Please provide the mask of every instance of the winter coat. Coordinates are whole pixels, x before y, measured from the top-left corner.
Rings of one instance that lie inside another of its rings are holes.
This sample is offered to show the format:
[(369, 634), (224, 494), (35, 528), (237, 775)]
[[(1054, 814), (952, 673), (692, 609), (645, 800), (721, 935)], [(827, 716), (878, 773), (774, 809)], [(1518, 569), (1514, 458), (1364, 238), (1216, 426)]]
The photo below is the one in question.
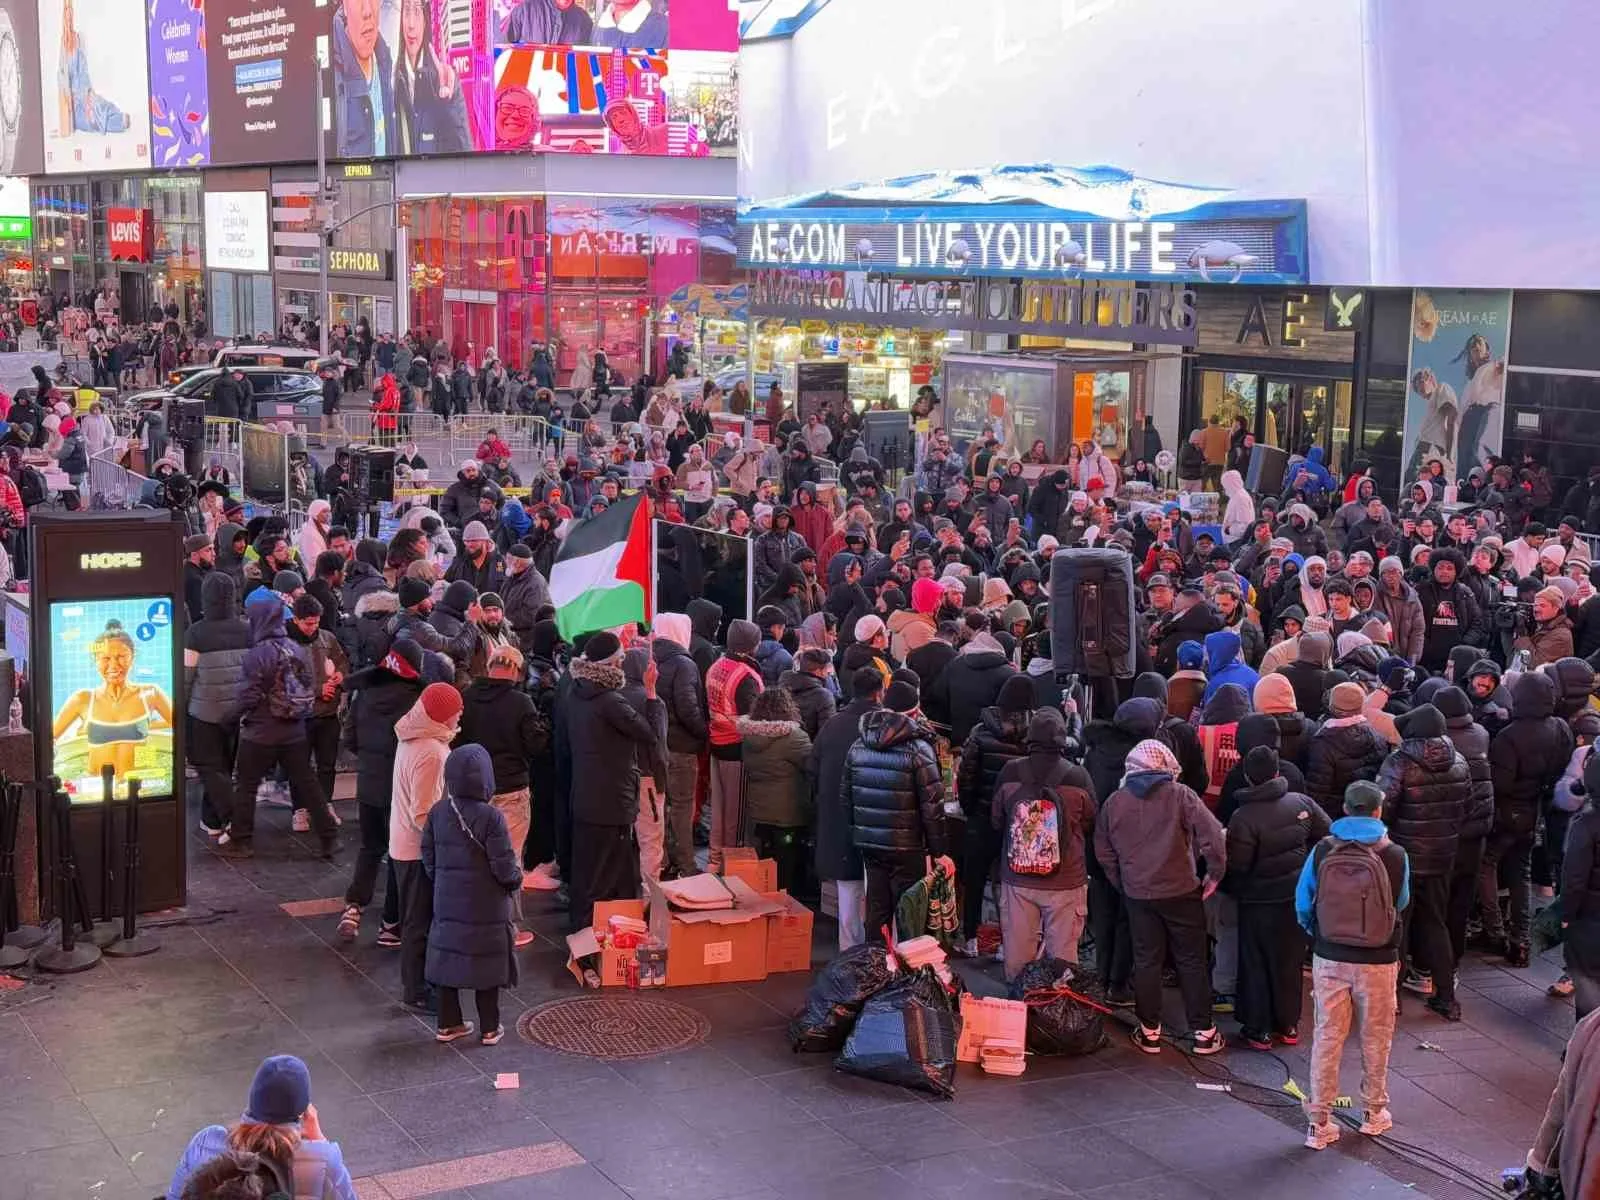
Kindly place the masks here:
[(978, 723), (982, 710), (994, 704), (1005, 681), (1016, 673), (996, 640), (988, 634), (978, 634), (961, 649), (955, 658), (924, 693), (924, 703), (931, 711), (949, 714), (951, 744), (964, 743)]
[(517, 967), (513, 951), (512, 896), (521, 887), (523, 875), (519, 853), (511, 845), (505, 816), (489, 801), (496, 789), (489, 754), (480, 747), (466, 746), (451, 753), (445, 769), (446, 798), (431, 809), (423, 834), (422, 857), (424, 868), (433, 883), (433, 917), (427, 941), (425, 977), (434, 986), (478, 990), (509, 986), (517, 982)]
[[(1330, 835), (1315, 846), (1303, 867), (1295, 893), (1295, 910), (1298, 923), (1314, 940), (1314, 957), (1330, 961), (1375, 964), (1397, 962), (1402, 926), (1401, 915), (1410, 903), (1410, 866), (1405, 848), (1390, 840), (1383, 821), (1374, 817), (1344, 816), (1332, 822)], [(1371, 948), (1332, 943), (1318, 937), (1315, 918), (1319, 866), (1336, 844), (1333, 839), (1373, 846), (1389, 875), (1391, 893), (1397, 918), (1391, 938), (1385, 945)]]
[[(1446, 588), (1430, 577), (1415, 588), (1424, 623), (1424, 643), (1420, 660), (1409, 660), (1431, 672), (1442, 672), (1447, 663), (1451, 649), (1462, 644), (1481, 645), (1484, 640), (1481, 615), (1471, 589), (1458, 580)], [(1413, 872), (1419, 873), (1415, 856), (1411, 856)], [(1395, 634), (1397, 647), (1400, 638)], [(1570, 635), (1567, 648), (1570, 654)]]
[(1183, 642), (1192, 640), (1204, 644), (1206, 637), (1222, 629), (1221, 619), (1207, 603), (1197, 603), (1184, 612), (1157, 626), (1153, 633), (1158, 642), (1153, 654), (1153, 670), (1169, 678), (1177, 669), (1177, 649)]
[(1250, 786), (1244, 772), (1243, 758), (1256, 747), (1266, 747), (1280, 754), (1278, 772), (1290, 792), (1308, 794), (1303, 773), (1295, 763), (1281, 756), (1281, 739), (1279, 727), (1273, 714), (1249, 713), (1238, 722), (1235, 730), (1234, 747), (1239, 759), (1223, 775), (1213, 812), (1225, 827), (1240, 804), (1242, 792)]
[(1325, 696), (1328, 690), (1327, 678), (1329, 671), (1312, 661), (1297, 659), (1278, 669), (1277, 673), (1288, 679), (1294, 689), (1296, 708), (1299, 712), (1313, 719), (1320, 718), (1325, 710)]
[(753, 657), (758, 665), (763, 685), (768, 687), (775, 686), (783, 674), (791, 670), (794, 665), (794, 658), (781, 643), (769, 638), (763, 638), (757, 647)]
[(473, 561), (470, 555), (464, 552), (455, 557), (444, 577), (446, 582), (464, 581), (471, 584), (480, 595), (486, 592), (502, 594), (506, 583), (505, 559), (501, 553), (491, 547), (480, 564)]
[(679, 753), (700, 753), (706, 748), (708, 728), (703, 678), (688, 649), (659, 636), (653, 641), (651, 653), (659, 671), (657, 689), (667, 715), (667, 750)]
[(1158, 738), (1162, 712), (1158, 701), (1146, 698), (1134, 698), (1119, 705), (1112, 721), (1093, 721), (1087, 726), (1084, 736), (1086, 748), (1084, 762), (1101, 805), (1120, 787), (1128, 753), (1142, 740)]
[(396, 723), (395, 731), (398, 743), (392, 776), (388, 850), (391, 860), (415, 862), (422, 858), (422, 842), (429, 813), (444, 795), (446, 762), (456, 726), (441, 724), (430, 718), (419, 700)]
[(666, 744), (667, 710), (660, 699), (648, 701), (642, 714), (621, 695), (624, 678), (622, 667), (593, 663), (579, 657), (569, 667), (576, 685), (560, 719), (566, 724), (570, 774), (575, 783), (572, 793), (573, 821), (612, 826), (632, 826), (637, 818), (639, 783), (656, 747)]
[(250, 626), (237, 616), (234, 581), (225, 573), (212, 571), (202, 585), (203, 617), (185, 629), (184, 644), (185, 681), (188, 698), (188, 713), (195, 720), (231, 727), (239, 722), (244, 662), (251, 645)]
[(391, 624), (398, 612), (398, 598), (395, 592), (379, 588), (364, 595), (354, 605), (354, 620), (352, 624), (350, 656), (356, 669), (376, 666), (383, 660), (392, 644)]
[(809, 493), (813, 499), (813, 504), (797, 504), (790, 509), (793, 531), (798, 534), (812, 550), (820, 553), (823, 544), (833, 531), (833, 522), (828, 509), (814, 502), (816, 489), (814, 485), (806, 484), (801, 486), (801, 491)]
[(860, 738), (847, 752), (841, 784), (841, 802), (850, 813), (853, 845), (863, 853), (931, 855), (936, 858), (946, 853), (946, 835), (942, 781), (930, 727), (906, 714), (880, 709), (861, 717)]
[[(756, 537), (751, 545), (752, 567), (755, 573), (755, 590), (759, 596), (772, 586), (783, 567), (791, 563), (793, 554), (806, 547), (806, 543), (800, 534), (791, 529), (780, 532), (775, 528)], [(789, 512), (784, 509), (776, 511)]]
[(690, 619), (693, 634), (691, 644), (688, 649), (703, 681), (707, 671), (721, 653), (716, 640), (723, 616), (721, 606), (714, 602), (703, 598), (696, 598), (689, 601), (685, 610)]
[(1386, 758), (1376, 781), (1385, 791), (1384, 818), (1393, 840), (1406, 850), (1414, 876), (1442, 876), (1450, 873), (1472, 792), (1470, 769), (1447, 735), (1443, 718), (1426, 706), (1412, 712), (1402, 744)]
[(287, 629), (290, 640), (303, 649), (309, 663), (314, 696), (311, 717), (316, 718), (337, 717), (340, 709), (342, 688), (336, 689), (331, 699), (324, 697), (322, 689), (332, 670), (347, 678), (350, 673), (350, 662), (343, 646), (328, 626), (321, 627), (312, 638), (306, 639), (297, 626), (289, 625)]
[(550, 730), (529, 696), (512, 681), (484, 678), (474, 680), (463, 692), (463, 708), (457, 745), (475, 743), (484, 747), (491, 756), (497, 795), (517, 791), (530, 786), (529, 769), (530, 760), (544, 751), (549, 741)]
[(956, 647), (947, 642), (935, 639), (908, 653), (905, 662), (906, 666), (917, 673), (924, 697), (928, 694), (949, 664), (953, 662), (958, 652)]
[(741, 716), (737, 726), (743, 739), (743, 758), (745, 781), (745, 801), (749, 822), (787, 828), (800, 828), (809, 824), (811, 816), (811, 792), (806, 771), (811, 755), (811, 741), (795, 721), (760, 721)]
[(1281, 774), (1260, 784), (1247, 784), (1236, 792), (1237, 807), (1227, 823), (1226, 842), (1227, 871), (1221, 887), (1239, 903), (1286, 903), (1292, 900), (1303, 864), (1312, 849), (1329, 831), (1330, 821), (1323, 809), (1306, 795), (1291, 790)]
[(1228, 683), (1238, 684), (1248, 693), (1252, 693), (1259, 678), (1256, 672), (1240, 660), (1241, 639), (1237, 632), (1230, 629), (1222, 629), (1207, 635), (1205, 641), (1207, 683), (1202, 695), (1202, 703), (1209, 701), (1219, 688)]
[(1536, 624), (1531, 634), (1517, 639), (1515, 645), (1517, 649), (1526, 648), (1530, 650), (1529, 667), (1535, 669), (1547, 663), (1553, 663), (1564, 657), (1572, 657), (1575, 651), (1573, 625), (1566, 612), (1562, 612), (1553, 620)]
[(416, 702), (425, 686), (421, 679), (404, 679), (378, 665), (355, 673), (346, 681), (351, 701), (344, 728), (346, 746), (357, 755), (357, 800), (375, 808), (389, 805), (393, 763), (397, 744), (396, 726), (399, 720)]
[(808, 775), (815, 787), (815, 831), (817, 876), (820, 880), (857, 879), (862, 878), (862, 861), (852, 836), (853, 811), (844, 786), (847, 756), (860, 737), (860, 723), (866, 715), (880, 710), (882, 706), (870, 701), (856, 700), (842, 708), (825, 724), (813, 743)]
[(415, 641), (425, 651), (447, 656), (463, 672), (472, 659), (477, 644), (478, 634), (476, 627), (465, 620), (465, 605), (446, 614), (437, 622), (412, 610), (399, 610), (388, 622), (386, 629), (390, 639), (389, 644), (405, 638)]
[(383, 572), (385, 554), (384, 543), (373, 539), (362, 539), (357, 544), (354, 560), (346, 566), (344, 582), (341, 588), (339, 609), (344, 613), (354, 614), (359, 601), (370, 593), (387, 589), (387, 584)]
[(969, 822), (982, 820), (989, 811), (999, 777), (1006, 764), (1029, 754), (1026, 743), (1030, 712), (1005, 712), (992, 705), (982, 710), (962, 748), (957, 780), (958, 798)]
[(285, 719), (272, 714), (268, 702), (280, 670), (286, 668), (296, 672), (305, 686), (310, 688), (313, 684), (309, 655), (287, 637), (283, 596), (271, 591), (259, 591), (244, 610), (249, 625), (251, 646), (241, 662), (242, 683), (239, 691), (240, 739), (263, 745), (280, 746), (304, 741), (307, 735), (305, 721)]
[(778, 684), (790, 693), (800, 714), (800, 727), (809, 739), (814, 740), (836, 711), (837, 700), (827, 681), (822, 678), (800, 670), (788, 670), (779, 677)]
[(1330, 718), (1312, 736), (1307, 744), (1305, 778), (1308, 792), (1332, 821), (1342, 817), (1345, 790), (1352, 781), (1376, 779), (1378, 771), (1390, 752), (1390, 746), (1370, 724), (1363, 714), (1350, 717)]
[(1103, 804), (1095, 826), (1095, 853), (1109, 883), (1126, 897), (1137, 900), (1171, 899), (1199, 893), (1200, 881), (1196, 873), (1196, 858), (1204, 858), (1208, 876), (1220, 882), (1226, 867), (1225, 835), (1221, 826), (1194, 792), (1163, 772), (1141, 771), (1129, 774)]
[(1392, 630), (1391, 644), (1396, 654), (1414, 665), (1422, 659), (1426, 630), (1423, 609), (1415, 589), (1408, 583), (1402, 582), (1399, 595), (1391, 595), (1380, 580), (1376, 587), (1373, 611), (1384, 618)]
[(1542, 802), (1564, 770), (1576, 743), (1569, 725), (1555, 715), (1555, 685), (1543, 672), (1529, 672), (1518, 677), (1512, 689), (1512, 720), (1491, 738), (1489, 756), (1496, 809), (1495, 829), (1518, 835), (1529, 835), (1535, 830)]
[(503, 601), (505, 618), (522, 646), (531, 645), (538, 610), (550, 602), (547, 580), (536, 567), (531, 566), (514, 577), (508, 573), (501, 586), (499, 593)]
[(1433, 701), (1445, 716), (1447, 735), (1468, 766), (1471, 786), (1460, 832), (1461, 841), (1469, 841), (1484, 838), (1492, 831), (1495, 813), (1494, 792), (1489, 754), (1490, 738), (1485, 729), (1473, 720), (1468, 707), (1444, 695)]

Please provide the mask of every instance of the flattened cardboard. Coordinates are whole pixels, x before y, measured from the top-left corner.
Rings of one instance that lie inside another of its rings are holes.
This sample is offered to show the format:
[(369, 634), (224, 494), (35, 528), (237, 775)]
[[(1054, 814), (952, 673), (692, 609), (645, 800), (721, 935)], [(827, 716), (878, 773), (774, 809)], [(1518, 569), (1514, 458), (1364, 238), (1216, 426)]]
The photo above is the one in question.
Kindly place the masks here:
[(760, 896), (737, 878), (724, 880), (734, 900), (734, 908), (708, 911), (673, 911), (659, 883), (648, 881), (651, 935), (667, 946), (666, 981), (667, 987), (758, 981), (767, 977), (768, 918), (785, 910), (781, 906)]

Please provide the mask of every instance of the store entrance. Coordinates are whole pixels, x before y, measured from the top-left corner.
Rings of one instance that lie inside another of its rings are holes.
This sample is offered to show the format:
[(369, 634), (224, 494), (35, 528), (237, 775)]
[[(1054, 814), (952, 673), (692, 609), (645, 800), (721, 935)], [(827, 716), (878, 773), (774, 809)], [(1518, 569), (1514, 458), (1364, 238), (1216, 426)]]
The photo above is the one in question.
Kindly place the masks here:
[(1284, 450), (1287, 454), (1305, 456), (1314, 445), (1324, 449), (1324, 463), (1336, 474), (1345, 470), (1349, 447), (1351, 416), (1351, 386), (1348, 382), (1319, 379), (1290, 379), (1269, 377), (1265, 379), (1257, 436), (1264, 442)]
[(497, 305), (493, 302), (453, 301), (446, 303), (444, 336), (454, 360), (466, 360), (475, 370), (481, 366), (483, 353), (494, 344), (496, 328)]
[(134, 326), (143, 324), (146, 319), (146, 278), (143, 272), (133, 271), (120, 271), (118, 278), (118, 285), (121, 319), (125, 325)]

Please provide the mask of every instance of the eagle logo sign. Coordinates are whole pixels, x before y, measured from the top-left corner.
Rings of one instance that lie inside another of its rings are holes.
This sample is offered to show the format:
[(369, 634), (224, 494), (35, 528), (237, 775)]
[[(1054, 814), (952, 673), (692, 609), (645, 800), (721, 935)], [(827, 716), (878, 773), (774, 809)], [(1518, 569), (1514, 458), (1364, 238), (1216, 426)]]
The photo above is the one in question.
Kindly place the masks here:
[(1337, 292), (1329, 290), (1329, 304), (1334, 310), (1337, 329), (1349, 329), (1353, 327), (1355, 311), (1361, 306), (1365, 294), (1358, 291), (1343, 301)]

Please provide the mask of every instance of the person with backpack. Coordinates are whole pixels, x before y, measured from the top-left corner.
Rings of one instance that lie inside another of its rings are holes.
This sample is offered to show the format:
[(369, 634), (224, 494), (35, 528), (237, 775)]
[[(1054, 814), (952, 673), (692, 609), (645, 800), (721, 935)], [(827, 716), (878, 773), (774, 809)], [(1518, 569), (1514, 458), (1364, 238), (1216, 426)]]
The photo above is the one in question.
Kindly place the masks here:
[(1088, 913), (1087, 845), (1094, 829), (1096, 806), (1093, 785), (1086, 770), (1067, 759), (1067, 724), (1061, 712), (1046, 707), (1033, 713), (1027, 723), (1025, 757), (1008, 759), (998, 772), (990, 809), (991, 825), (999, 831), (1001, 890), (1000, 914), (1006, 979), (1013, 979), (1038, 956), (1042, 934), (1044, 955), (1076, 965), (1079, 945)]
[(217, 845), (217, 854), (230, 858), (254, 858), (254, 825), (257, 787), (274, 767), (282, 767), (288, 777), (292, 794), (310, 813), (323, 859), (331, 859), (337, 846), (333, 814), (312, 767), (306, 721), (313, 715), (316, 696), (310, 657), (287, 636), (284, 596), (271, 589), (258, 589), (245, 604), (245, 615), (250, 627), (251, 648), (242, 661), (241, 720), (234, 795), (229, 828)]
[(1238, 954), (1236, 1011), (1245, 1045), (1258, 1050), (1270, 1050), (1274, 1039), (1288, 1046), (1297, 1045), (1302, 1005), (1301, 967), (1306, 943), (1295, 921), (1293, 896), (1304, 861), (1312, 849), (1329, 831), (1330, 821), (1319, 805), (1299, 790), (1291, 790), (1277, 748), (1259, 744), (1246, 752), (1240, 763), (1243, 784), (1234, 792), (1237, 805), (1227, 822), (1227, 872), (1221, 887), (1236, 903)]
[(1396, 1001), (1402, 912), (1409, 906), (1409, 863), (1405, 849), (1390, 841), (1383, 820), (1384, 789), (1374, 782), (1355, 780), (1346, 789), (1343, 814), (1305, 860), (1294, 896), (1298, 922), (1313, 940), (1312, 989), (1315, 1017), (1312, 1045), (1305, 1146), (1319, 1151), (1338, 1141), (1341, 1130), (1330, 1118), (1339, 1087), (1339, 1063), (1353, 1021), (1360, 1021), (1362, 1134), (1379, 1137), (1393, 1126), (1388, 1106), (1387, 1072), (1398, 1007)]
[(1003, 828), (989, 819), (1001, 773), (1008, 764), (1028, 754), (1027, 742), (1034, 697), (1033, 686), (1026, 676), (1014, 675), (1003, 684), (995, 704), (983, 710), (961, 750), (957, 775), (957, 794), (966, 818), (966, 843), (961, 872), (963, 938), (969, 955), (976, 955), (976, 940), (991, 870), (1001, 852)]
[(219, 1190), (260, 1175), (262, 1197), (282, 1196), (288, 1200), (356, 1200), (357, 1192), (338, 1143), (326, 1140), (311, 1095), (311, 1083), (305, 1062), (293, 1055), (279, 1055), (266, 1058), (256, 1070), (242, 1117), (233, 1126), (211, 1125), (197, 1132), (187, 1145), (165, 1193), (165, 1200), (208, 1200), (212, 1196), (237, 1194)]

